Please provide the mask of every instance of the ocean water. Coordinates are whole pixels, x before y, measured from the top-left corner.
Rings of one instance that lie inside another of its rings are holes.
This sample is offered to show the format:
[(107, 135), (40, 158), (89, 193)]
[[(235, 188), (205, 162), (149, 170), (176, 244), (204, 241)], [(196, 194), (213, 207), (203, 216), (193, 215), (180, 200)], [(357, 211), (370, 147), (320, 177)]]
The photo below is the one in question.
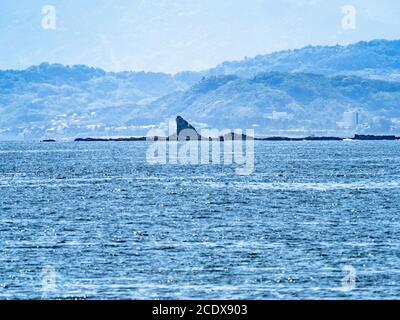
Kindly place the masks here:
[(235, 174), (235, 165), (151, 165), (146, 162), (147, 143), (141, 142), (39, 143), (27, 142), (0, 142), (0, 299), (284, 299), (391, 299), (400, 297), (400, 141), (379, 141), (329, 142), (311, 141), (307, 142), (255, 142), (255, 172), (247, 177)]

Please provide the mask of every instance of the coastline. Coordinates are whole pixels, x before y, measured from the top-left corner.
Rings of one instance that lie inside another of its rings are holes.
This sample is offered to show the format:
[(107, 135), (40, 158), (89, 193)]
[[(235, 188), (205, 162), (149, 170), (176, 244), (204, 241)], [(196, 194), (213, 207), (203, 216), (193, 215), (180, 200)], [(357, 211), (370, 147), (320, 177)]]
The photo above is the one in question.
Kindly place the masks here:
[[(296, 138), (292, 137), (279, 136), (267, 137), (263, 138), (259, 137), (251, 137), (244, 135), (240, 136), (232, 134), (222, 136), (215, 138), (211, 138), (199, 137), (195, 139), (188, 139), (186, 140), (199, 141), (214, 141), (237, 140), (244, 140), (267, 141), (346, 141), (350, 140), (355, 141), (375, 141), (390, 140), (388, 141), (400, 140), (400, 137), (392, 135), (359, 135), (357, 134), (353, 137), (346, 138), (331, 136), (312, 136)], [(77, 138), (73, 140), (76, 142), (114, 142), (129, 141), (133, 142), (138, 141), (177, 141), (176, 137), (161, 137), (156, 136), (152, 137), (139, 137), (117, 138), (96, 138), (92, 137), (82, 138)]]

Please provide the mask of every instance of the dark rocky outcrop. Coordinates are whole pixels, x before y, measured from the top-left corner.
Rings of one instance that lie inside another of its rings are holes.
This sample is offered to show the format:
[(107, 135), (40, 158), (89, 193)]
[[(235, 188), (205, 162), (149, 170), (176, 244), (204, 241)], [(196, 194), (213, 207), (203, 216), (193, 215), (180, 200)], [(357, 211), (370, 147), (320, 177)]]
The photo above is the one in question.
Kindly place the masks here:
[(146, 137), (137, 137), (119, 138), (93, 138), (87, 137), (89, 138), (77, 138), (73, 141), (78, 142), (99, 142), (106, 141), (104, 142), (111, 141), (117, 141), (115, 142), (122, 141), (146, 141)]
[(176, 116), (176, 125), (177, 127), (176, 134), (172, 135), (167, 139), (169, 140), (200, 140), (204, 139), (201, 136), (193, 126), (187, 121), (180, 116)]
[[(149, 140), (154, 141), (174, 141), (178, 140), (182, 141), (189, 140), (204, 140), (209, 141), (214, 140), (218, 141), (233, 140), (246, 140), (253, 139), (259, 141), (341, 141), (345, 138), (337, 137), (328, 137), (324, 136), (318, 137), (314, 136), (304, 137), (280, 137), (282, 136), (260, 138), (248, 136), (244, 134), (238, 134), (233, 132), (214, 138), (201, 136), (191, 124), (180, 116), (177, 116), (176, 121), (177, 130), (175, 134), (168, 136), (160, 137), (162, 136), (155, 136), (150, 138), (144, 137), (113, 138), (78, 138), (74, 141), (88, 141), (86, 142), (95, 141), (145, 141)], [(393, 135), (382, 136), (376, 135), (362, 135), (356, 134), (351, 140), (395, 140), (400, 138)], [(48, 142), (51, 140), (47, 141), (43, 140), (43, 142)]]
[(182, 132), (184, 130), (193, 130), (196, 135), (198, 135), (198, 133), (196, 129), (188, 122), (180, 116), (178, 116), (176, 117), (177, 133), (178, 137)]
[(278, 136), (278, 137), (257, 138), (255, 138), (255, 140), (262, 141), (342, 141), (343, 139), (344, 138), (336, 137), (315, 137), (317, 136), (303, 137), (298, 138), (292, 137), (282, 137)]
[(392, 135), (362, 135), (356, 134), (354, 138), (352, 139), (357, 140), (395, 140), (397, 139), (396, 136)]

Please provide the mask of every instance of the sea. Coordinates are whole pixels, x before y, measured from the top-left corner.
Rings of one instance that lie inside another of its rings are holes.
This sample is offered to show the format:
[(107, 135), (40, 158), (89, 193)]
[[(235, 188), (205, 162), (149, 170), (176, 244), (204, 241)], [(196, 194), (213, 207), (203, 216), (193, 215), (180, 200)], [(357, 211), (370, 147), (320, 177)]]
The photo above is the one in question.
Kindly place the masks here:
[(45, 142), (0, 142), (0, 299), (399, 299), (400, 290), (400, 141), (302, 141), (296, 142), (256, 141), (254, 149), (254, 171), (246, 176), (237, 174), (235, 164), (150, 164), (146, 157), (149, 142)]

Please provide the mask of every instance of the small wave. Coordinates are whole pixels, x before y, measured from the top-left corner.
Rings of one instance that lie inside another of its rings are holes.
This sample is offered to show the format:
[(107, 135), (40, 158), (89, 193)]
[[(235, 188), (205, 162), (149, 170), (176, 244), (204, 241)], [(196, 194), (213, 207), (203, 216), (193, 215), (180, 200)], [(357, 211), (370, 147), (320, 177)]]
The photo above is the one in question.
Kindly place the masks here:
[(265, 182), (255, 183), (240, 185), (241, 188), (246, 189), (251, 189), (256, 190), (260, 189), (265, 190), (316, 190), (320, 191), (335, 190), (341, 190), (346, 189), (350, 190), (371, 189), (396, 189), (400, 187), (400, 183), (396, 181), (390, 182), (364, 182), (342, 183), (311, 183), (303, 182), (301, 183), (291, 182), (269, 183)]

